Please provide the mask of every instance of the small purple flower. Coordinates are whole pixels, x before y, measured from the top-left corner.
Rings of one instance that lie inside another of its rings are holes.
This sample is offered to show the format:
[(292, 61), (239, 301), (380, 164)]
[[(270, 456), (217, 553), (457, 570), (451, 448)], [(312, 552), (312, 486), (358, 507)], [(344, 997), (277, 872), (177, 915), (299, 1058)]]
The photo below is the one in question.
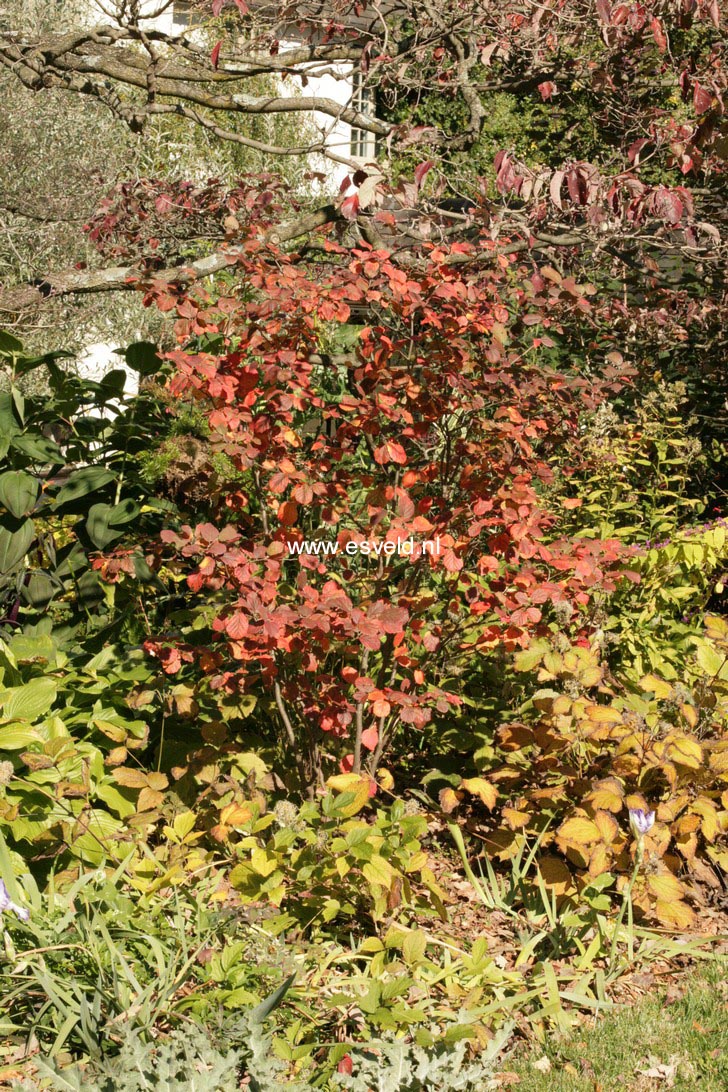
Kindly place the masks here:
[(641, 839), (649, 832), (653, 825), (655, 820), (655, 811), (646, 812), (642, 809), (629, 809), (629, 816), (630, 826), (635, 838)]
[(0, 878), (0, 915), (7, 910), (13, 911), (20, 920), (28, 921), (30, 916), (29, 909), (19, 906), (11, 900), (4, 881)]

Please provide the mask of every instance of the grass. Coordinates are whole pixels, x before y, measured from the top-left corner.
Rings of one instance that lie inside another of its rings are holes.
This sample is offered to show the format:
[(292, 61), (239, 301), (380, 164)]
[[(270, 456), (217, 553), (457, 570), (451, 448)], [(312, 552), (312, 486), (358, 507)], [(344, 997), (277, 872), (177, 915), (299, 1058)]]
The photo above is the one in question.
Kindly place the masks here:
[(651, 991), (633, 1006), (623, 1006), (587, 1024), (570, 1039), (553, 1038), (543, 1047), (524, 1057), (514, 1056), (502, 1077), (502, 1087), (515, 1086), (519, 1092), (586, 1092), (648, 1092), (659, 1089), (710, 1092), (724, 1092), (728, 1087), (728, 985), (725, 960), (713, 959), (682, 979), (678, 996), (663, 988)]

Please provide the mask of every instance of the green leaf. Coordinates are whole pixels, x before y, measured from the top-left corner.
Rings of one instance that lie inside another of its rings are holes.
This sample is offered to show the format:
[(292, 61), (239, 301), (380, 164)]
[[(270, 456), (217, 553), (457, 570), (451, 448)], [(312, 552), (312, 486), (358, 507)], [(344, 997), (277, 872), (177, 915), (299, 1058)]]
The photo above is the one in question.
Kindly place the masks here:
[(38, 434), (11, 435), (11, 442), (12, 446), (35, 462), (43, 464), (52, 463), (63, 463), (64, 459), (58, 446), (49, 439)]
[(37, 731), (30, 726), (21, 724), (0, 725), (0, 751), (7, 750), (7, 751), (22, 750), (34, 743), (41, 742), (41, 738)]
[(725, 661), (725, 657), (719, 653), (710, 645), (702, 642), (698, 648), (697, 655), (698, 664), (708, 676), (713, 677), (718, 676)]
[(425, 954), (427, 941), (424, 933), (419, 930), (413, 930), (405, 936), (402, 945), (402, 951), (403, 957), (408, 964), (418, 963), (424, 958)]
[(115, 480), (115, 474), (103, 467), (96, 467), (90, 466), (77, 471), (71, 475), (55, 497), (54, 509), (86, 496)]
[(0, 435), (12, 438), (14, 434), (19, 432), (19, 427), (15, 413), (13, 400), (9, 391), (0, 391)]
[(6, 527), (0, 527), (0, 573), (8, 573), (24, 558), (35, 536), (35, 525), (31, 519), (26, 519), (17, 530), (10, 530)]
[(162, 362), (157, 354), (157, 348), (152, 342), (142, 341), (130, 344), (123, 354), (128, 366), (142, 376), (147, 376), (155, 373), (162, 367)]
[(293, 973), (274, 991), (259, 1005), (249, 1013), (249, 1018), (252, 1023), (261, 1023), (280, 1003), (285, 995), (288, 991), (295, 980), (297, 974)]
[(58, 585), (46, 572), (37, 571), (32, 573), (22, 591), (22, 597), (31, 607), (42, 608), (50, 602), (57, 590), (59, 590)]
[(4, 330), (0, 330), (0, 354), (7, 355), (22, 353), (22, 343)]
[(11, 395), (18, 419), (23, 426), (25, 425), (25, 401), (21, 392), (15, 386), (11, 386)]
[(0, 502), (16, 519), (26, 515), (34, 508), (40, 489), (40, 483), (36, 477), (22, 470), (11, 470), (0, 475)]
[(47, 678), (35, 678), (21, 686), (7, 691), (0, 696), (3, 716), (8, 719), (15, 718), (29, 720), (34, 720), (40, 718), (50, 709), (56, 696), (57, 690), (55, 679)]
[(114, 369), (107, 373), (101, 380), (99, 385), (104, 396), (119, 397), (123, 395), (127, 377), (127, 375), (124, 369)]
[(124, 533), (123, 524), (130, 522), (138, 516), (139, 508), (130, 498), (114, 506), (102, 503), (96, 504), (91, 507), (86, 523), (86, 530), (94, 545), (99, 549), (103, 549)]

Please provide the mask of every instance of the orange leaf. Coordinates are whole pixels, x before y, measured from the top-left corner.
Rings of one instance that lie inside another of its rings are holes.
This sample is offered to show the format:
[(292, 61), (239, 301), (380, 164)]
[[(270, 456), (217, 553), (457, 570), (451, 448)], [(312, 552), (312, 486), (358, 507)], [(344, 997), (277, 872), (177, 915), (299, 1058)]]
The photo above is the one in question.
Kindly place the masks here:
[(143, 789), (148, 785), (147, 774), (140, 770), (124, 767), (120, 767), (112, 771), (112, 776), (116, 782), (124, 787), (139, 789)]
[(491, 783), (484, 779), (476, 776), (475, 778), (463, 779), (459, 787), (474, 795), (477, 795), (481, 801), (487, 808), (492, 810), (495, 806), (497, 799), (497, 790)]
[(137, 800), (137, 810), (141, 812), (150, 810), (158, 806), (163, 802), (164, 798), (162, 793), (147, 787), (142, 789)]
[(553, 891), (558, 895), (563, 895), (572, 890), (574, 886), (570, 870), (563, 860), (556, 857), (544, 857), (539, 863), (539, 870), (545, 886)]
[(440, 791), (439, 796), (440, 807), (445, 814), (451, 814), (459, 804), (463, 798), (463, 793), (456, 792), (451, 788), (445, 788)]

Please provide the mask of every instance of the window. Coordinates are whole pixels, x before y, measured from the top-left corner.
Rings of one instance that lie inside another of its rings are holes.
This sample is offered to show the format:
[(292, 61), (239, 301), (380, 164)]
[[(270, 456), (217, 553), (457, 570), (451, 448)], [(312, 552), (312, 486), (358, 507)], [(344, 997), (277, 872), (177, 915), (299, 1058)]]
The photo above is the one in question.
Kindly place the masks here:
[[(353, 158), (372, 159), (375, 155), (375, 139), (373, 134), (359, 128), (352, 126), (351, 130), (350, 151)], [(373, 108), (373, 98), (369, 89), (365, 87), (361, 71), (355, 70), (353, 74), (351, 104), (352, 109), (371, 115)]]
[(198, 4), (193, 0), (174, 0), (172, 7), (172, 20), (175, 27), (185, 27), (197, 25), (201, 20), (201, 14)]

